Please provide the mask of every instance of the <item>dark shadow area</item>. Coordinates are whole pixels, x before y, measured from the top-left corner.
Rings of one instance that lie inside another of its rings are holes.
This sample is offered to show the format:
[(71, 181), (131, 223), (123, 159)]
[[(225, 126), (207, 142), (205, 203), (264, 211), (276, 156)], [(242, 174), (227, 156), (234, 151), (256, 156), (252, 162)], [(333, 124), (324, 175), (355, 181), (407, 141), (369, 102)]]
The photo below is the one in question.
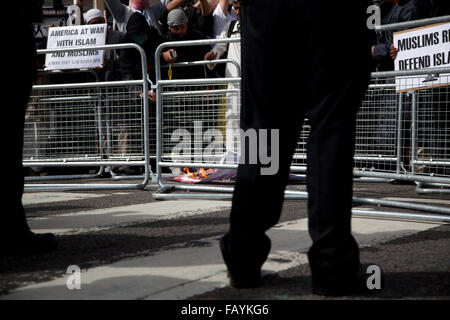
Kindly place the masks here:
[(73, 205), (69, 203), (65, 203), (57, 204), (55, 201), (55, 204), (51, 206), (42, 206), (36, 205), (30, 206), (32, 205), (26, 207), (26, 214), (27, 218), (42, 217), (55, 214), (55, 212), (62, 213), (67, 213), (77, 211), (81, 211), (90, 210), (92, 206), (86, 205), (81, 205), (78, 203)]
[(289, 277), (284, 277), (281, 272), (280, 275), (273, 275), (264, 279), (262, 286), (254, 289), (235, 289), (231, 287), (227, 287), (215, 290), (213, 293), (208, 293), (191, 298), (195, 300), (211, 299), (236, 300), (246, 299), (251, 300), (299, 300), (322, 299), (427, 299), (447, 299), (450, 295), (450, 272), (399, 272), (385, 274), (386, 286), (381, 290), (374, 290), (362, 295), (358, 294), (340, 297), (327, 297), (312, 294), (312, 281), (310, 275)]
[[(388, 241), (384, 245), (395, 245), (410, 244), (415, 242), (432, 241), (446, 240), (450, 241), (450, 225), (447, 225), (447, 230), (442, 228), (446, 227), (444, 226), (437, 228), (420, 232), (407, 236)], [(450, 258), (450, 251), (448, 256)], [(450, 269), (450, 264), (449, 267)]]
[(59, 276), (64, 275), (68, 266), (74, 264), (78, 265), (81, 269), (86, 269), (115, 262), (126, 258), (140, 256), (147, 256), (164, 248), (177, 245), (182, 243), (184, 247), (196, 247), (209, 246), (209, 242), (199, 240), (206, 238), (221, 236), (226, 230), (228, 218), (222, 217), (215, 217), (210, 215), (208, 218), (204, 216), (153, 222), (87, 233), (57, 236), (59, 247), (57, 251), (46, 255), (3, 257), (0, 262), (0, 295), (7, 291), (31, 282), (47, 281)]
[[(40, 217), (51, 215), (68, 213), (91, 210), (98, 208), (110, 208), (138, 204), (150, 203), (155, 201), (152, 196), (152, 191), (148, 190), (140, 190), (137, 192), (125, 192), (120, 194), (107, 190), (98, 191), (101, 196), (92, 198), (79, 199), (66, 201), (62, 201), (47, 203), (39, 203), (24, 205), (27, 218)], [(66, 183), (75, 183), (70, 181)], [(85, 193), (85, 191), (81, 191), (81, 193)], [(73, 193), (77, 193), (75, 190)]]

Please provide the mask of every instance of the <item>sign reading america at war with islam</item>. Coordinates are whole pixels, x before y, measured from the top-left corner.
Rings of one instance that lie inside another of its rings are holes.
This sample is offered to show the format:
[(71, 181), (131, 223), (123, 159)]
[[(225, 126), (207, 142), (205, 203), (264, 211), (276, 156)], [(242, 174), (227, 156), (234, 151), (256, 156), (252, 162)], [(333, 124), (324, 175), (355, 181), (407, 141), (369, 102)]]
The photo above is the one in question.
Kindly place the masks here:
[[(395, 70), (400, 71), (437, 68), (450, 67), (450, 23), (442, 23), (403, 31), (395, 32), (393, 43), (398, 50), (398, 54), (395, 60)], [(396, 88), (397, 92), (416, 90), (440, 86), (445, 86), (450, 84), (450, 74), (445, 74), (431, 73), (427, 75), (406, 76), (396, 77)]]
[[(107, 26), (106, 24), (95, 24), (93, 25), (84, 25), (65, 27), (58, 27), (50, 28), (48, 34), (47, 49), (98, 46), (105, 45)], [(103, 62), (103, 50), (95, 50), (87, 48), (85, 50), (73, 51), (65, 51), (46, 54), (45, 70), (74, 69), (101, 67)]]

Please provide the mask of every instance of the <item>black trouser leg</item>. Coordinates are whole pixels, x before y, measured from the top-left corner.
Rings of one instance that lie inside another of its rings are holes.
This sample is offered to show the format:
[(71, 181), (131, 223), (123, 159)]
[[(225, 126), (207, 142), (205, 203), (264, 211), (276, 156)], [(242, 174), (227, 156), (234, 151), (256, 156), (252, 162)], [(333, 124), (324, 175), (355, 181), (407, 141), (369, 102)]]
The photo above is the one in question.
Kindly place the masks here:
[[(306, 112), (311, 125), (311, 133), (308, 145), (308, 160), (309, 224), (313, 245), (309, 253), (311, 267), (314, 277), (331, 279), (338, 275), (344, 278), (355, 273), (359, 265), (359, 249), (351, 233), (352, 175), (356, 113), (367, 85), (368, 77), (367, 52), (359, 33), (364, 26), (359, 25), (361, 14), (352, 4), (333, 3), (323, 7), (319, 4), (306, 1), (251, 1), (241, 14), (242, 20), (242, 52), (243, 96), (242, 129), (279, 129), (279, 169), (276, 174), (267, 176), (261, 175), (260, 166), (247, 164), (239, 166), (230, 219), (230, 230), (226, 237), (229, 244), (227, 248), (229, 256), (235, 257), (236, 266), (261, 264), (267, 256), (270, 244), (264, 232), (277, 223), (280, 216), (289, 169), (303, 118)], [(302, 40), (302, 46), (294, 54), (295, 59), (290, 63), (280, 58), (280, 53), (287, 44), (292, 43), (293, 35)], [(342, 45), (338, 37), (343, 33), (354, 39), (355, 47), (351, 57), (350, 52), (339, 50)], [(348, 26), (340, 20), (340, 13), (347, 12)], [(329, 28), (333, 21), (341, 28)]]
[[(314, 281), (324, 280), (328, 285), (333, 285), (332, 281), (344, 281), (355, 274), (359, 267), (359, 248), (351, 233), (351, 214), (353, 190), (353, 161), (355, 142), (356, 115), (368, 85), (370, 68), (368, 39), (366, 32), (364, 7), (354, 3), (335, 3), (329, 5), (334, 7), (321, 8), (319, 3), (312, 4), (314, 20), (311, 25), (313, 35), (309, 48), (311, 55), (309, 61), (311, 66), (310, 83), (311, 104), (308, 114), (311, 130), (307, 148), (307, 188), (309, 197), (308, 208), (309, 230), (313, 243), (309, 253), (309, 261)], [(343, 36), (347, 39), (352, 39), (352, 48), (351, 52), (341, 48)], [(328, 21), (326, 25), (321, 22)]]
[(245, 164), (239, 165), (230, 218), (230, 229), (227, 235), (227, 250), (234, 269), (249, 266), (259, 267), (266, 258), (270, 247), (270, 241), (264, 233), (277, 223), (280, 216), (289, 169), (303, 120), (305, 106), (299, 107), (289, 99), (299, 84), (286, 82), (282, 77), (283, 70), (275, 63), (279, 53), (270, 45), (287, 41), (280, 35), (287, 35), (284, 31), (285, 24), (274, 24), (268, 16), (284, 13), (285, 2), (269, 1), (257, 1), (245, 8), (241, 14), (242, 22), (242, 73), (243, 107), (241, 113), (241, 127), (244, 131), (255, 130), (256, 135), (260, 137), (261, 129), (268, 130), (267, 136), (271, 137), (271, 130), (277, 130), (279, 139), (273, 142), (278, 144), (278, 149), (269, 143), (268, 148), (273, 161), (278, 161), (277, 170), (269, 174), (262, 174), (262, 164), (250, 164), (249, 149), (255, 150), (248, 142), (240, 148), (247, 155)]
[[(0, 227), (0, 237), (6, 237), (13, 236), (20, 237), (30, 231), (25, 216), (22, 200), (24, 184), (24, 176), (22, 163), (25, 114), (35, 74), (35, 69), (36, 62), (34, 48), (34, 42), (31, 31), (31, 27), (26, 25), (22, 25), (17, 32), (19, 36), (12, 43), (20, 58), (21, 63), (13, 66), (15, 68), (10, 73), (6, 72), (8, 79), (5, 91), (7, 95), (5, 98), (5, 111), (7, 115), (7, 122), (3, 125), (1, 130), (5, 143), (4, 150), (7, 152), (4, 158), (5, 172), (5, 187), (2, 192), (5, 208), (2, 212), (2, 217)], [(20, 44), (17, 44), (18, 39), (20, 39)]]
[(357, 108), (360, 102), (361, 90), (361, 85), (366, 79), (360, 77), (359, 81), (349, 79), (343, 82), (338, 94), (333, 91), (337, 84), (331, 86), (324, 81), (320, 81), (320, 94), (314, 102), (314, 107), (308, 115), (311, 127), (311, 131), (307, 148), (307, 188), (309, 197), (308, 206), (309, 229), (313, 244), (309, 252), (309, 260), (313, 276), (320, 278), (324, 277), (331, 280), (345, 278), (356, 273), (359, 266), (359, 249), (351, 233), (351, 220), (353, 172), (353, 161), (355, 138), (355, 127)]

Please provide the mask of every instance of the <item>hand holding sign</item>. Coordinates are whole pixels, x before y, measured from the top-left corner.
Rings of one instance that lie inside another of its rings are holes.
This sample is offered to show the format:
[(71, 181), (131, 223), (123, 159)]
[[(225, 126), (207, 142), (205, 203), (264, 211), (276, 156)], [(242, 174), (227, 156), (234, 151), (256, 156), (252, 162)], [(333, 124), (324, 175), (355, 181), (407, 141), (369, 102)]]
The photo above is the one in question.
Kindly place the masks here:
[[(394, 40), (390, 52), (391, 57), (395, 60), (395, 70), (400, 71), (426, 69), (430, 69), (442, 67), (450, 67), (450, 23), (437, 24), (394, 33)], [(415, 90), (439, 86), (445, 86), (450, 84), (450, 74), (441, 74), (430, 78), (426, 75), (420, 76), (396, 77), (396, 84), (397, 92)]]
[(394, 47), (393, 43), (390, 48), (390, 55), (393, 61), (394, 60), (397, 58), (398, 53), (398, 49)]

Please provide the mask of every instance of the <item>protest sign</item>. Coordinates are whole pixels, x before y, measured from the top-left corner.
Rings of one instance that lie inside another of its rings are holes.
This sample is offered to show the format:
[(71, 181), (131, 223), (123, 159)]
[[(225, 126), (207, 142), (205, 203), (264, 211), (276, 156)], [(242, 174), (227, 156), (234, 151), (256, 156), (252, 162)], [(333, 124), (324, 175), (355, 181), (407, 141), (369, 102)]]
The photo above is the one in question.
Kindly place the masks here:
[[(64, 27), (60, 27), (50, 28), (48, 34), (47, 49), (74, 47), (81, 47), (105, 45), (107, 26), (106, 24), (96, 24), (92, 25), (87, 25)], [(91, 68), (100, 67), (103, 62), (103, 50), (98, 50), (87, 49), (78, 51), (68, 51), (46, 54), (45, 70)]]
[[(394, 33), (393, 44), (399, 51), (395, 63), (395, 70), (400, 71), (426, 69), (445, 67), (450, 67), (450, 23), (443, 23), (432, 25)], [(449, 85), (450, 81), (450, 74), (432, 74), (420, 76), (396, 77), (396, 86), (397, 92), (400, 92)]]

